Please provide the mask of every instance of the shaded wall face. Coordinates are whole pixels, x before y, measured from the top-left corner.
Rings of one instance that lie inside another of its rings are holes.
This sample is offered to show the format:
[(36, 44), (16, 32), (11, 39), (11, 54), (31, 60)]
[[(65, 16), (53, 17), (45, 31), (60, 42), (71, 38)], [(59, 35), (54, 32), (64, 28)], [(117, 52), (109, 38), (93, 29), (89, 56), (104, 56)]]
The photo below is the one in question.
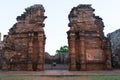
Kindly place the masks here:
[(120, 38), (120, 30), (119, 29), (113, 32), (108, 34), (107, 36), (109, 39), (111, 43), (112, 57), (112, 62), (113, 68), (118, 68), (119, 70), (120, 66), (120, 40), (119, 42)]

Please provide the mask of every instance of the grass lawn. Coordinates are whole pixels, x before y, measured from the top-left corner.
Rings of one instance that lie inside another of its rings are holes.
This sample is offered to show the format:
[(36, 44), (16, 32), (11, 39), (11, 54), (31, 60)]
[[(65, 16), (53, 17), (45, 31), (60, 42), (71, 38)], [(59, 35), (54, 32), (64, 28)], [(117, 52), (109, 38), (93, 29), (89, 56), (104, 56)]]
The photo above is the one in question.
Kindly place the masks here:
[(35, 75), (6, 75), (4, 76), (0, 76), (0, 80), (120, 80), (120, 75), (67, 75), (66, 76), (64, 75), (55, 76), (57, 75), (52, 76), (50, 75), (51, 76), (47, 75), (43, 76)]

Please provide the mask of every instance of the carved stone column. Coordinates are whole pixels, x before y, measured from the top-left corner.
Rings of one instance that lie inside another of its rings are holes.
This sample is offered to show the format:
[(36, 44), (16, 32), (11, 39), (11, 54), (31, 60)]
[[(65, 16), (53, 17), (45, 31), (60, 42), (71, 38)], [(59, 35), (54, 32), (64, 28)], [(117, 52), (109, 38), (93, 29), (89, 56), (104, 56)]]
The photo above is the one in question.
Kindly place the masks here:
[(31, 65), (32, 61), (33, 48), (33, 33), (28, 33), (29, 40), (28, 45), (28, 59), (29, 57), (28, 66), (28, 71), (32, 71), (33, 69), (32, 68), (32, 63)]
[(108, 57), (106, 64), (107, 69), (110, 70), (112, 69), (111, 56), (111, 51), (107, 49), (106, 51), (107, 55), (107, 59)]
[(75, 33), (70, 33), (70, 38), (69, 42), (70, 40), (69, 45), (69, 50), (70, 54), (69, 52), (70, 61), (70, 65), (69, 66), (70, 70), (74, 71), (75, 69), (76, 71), (76, 61), (75, 48)]
[(105, 40), (105, 44), (106, 42), (105, 47), (106, 59), (106, 69), (111, 70), (112, 69), (111, 56), (112, 56), (111, 53), (112, 55), (110, 47), (111, 45), (109, 41), (107, 40)]
[(45, 64), (44, 59), (44, 34), (40, 34), (42, 33), (38, 34), (38, 38), (39, 42), (38, 45), (39, 43), (39, 56), (38, 54), (39, 57), (37, 69), (38, 67), (38, 70), (44, 70), (44, 62)]
[[(81, 70), (86, 70), (86, 65), (85, 52), (85, 41), (84, 37), (80, 37), (79, 41), (80, 47), (81, 45), (80, 49), (81, 53), (80, 51), (80, 60), (81, 66)], [(84, 36), (83, 32), (82, 35), (83, 36)], [(80, 33), (80, 35), (81, 35), (81, 34)]]

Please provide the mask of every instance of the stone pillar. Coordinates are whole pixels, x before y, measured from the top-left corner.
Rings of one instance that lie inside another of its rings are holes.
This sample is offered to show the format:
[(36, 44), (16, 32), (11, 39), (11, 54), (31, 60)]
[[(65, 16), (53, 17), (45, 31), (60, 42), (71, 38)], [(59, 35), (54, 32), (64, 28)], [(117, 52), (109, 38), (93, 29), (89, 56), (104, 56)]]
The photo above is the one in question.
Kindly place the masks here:
[(38, 70), (44, 70), (44, 62), (45, 64), (44, 59), (44, 34), (42, 33), (43, 34), (39, 33), (38, 35), (39, 45), (39, 56), (38, 54), (39, 58), (38, 63), (37, 69), (38, 67)]
[(86, 57), (85, 52), (85, 41), (84, 37), (80, 37), (80, 47), (81, 45), (80, 49), (81, 53), (80, 51), (80, 58), (81, 66), (81, 70), (86, 70), (86, 62), (85, 55)]
[(76, 64), (77, 70), (80, 70), (81, 65), (80, 64), (80, 54), (81, 50), (80, 52), (80, 46), (79, 41), (80, 43), (79, 38), (79, 36), (77, 36), (76, 43), (75, 47), (76, 45), (76, 51), (75, 49), (76, 55), (75, 53), (76, 57)]
[(106, 69), (111, 70), (112, 69), (111, 56), (112, 52), (110, 48), (110, 46), (111, 46), (109, 41), (107, 39), (106, 42), (107, 43), (105, 52), (106, 54)]
[(111, 56), (111, 51), (110, 50), (106, 50), (107, 55), (106, 68), (106, 69), (111, 70), (112, 69)]
[(28, 35), (29, 37), (28, 48), (29, 46), (28, 51), (28, 57), (30, 60), (28, 62), (28, 69), (26, 70), (30, 71), (34, 70), (32, 68), (32, 60), (33, 48), (33, 33), (29, 33)]
[(70, 38), (69, 47), (69, 51), (70, 63), (69, 68), (70, 66), (70, 70), (75, 71), (76, 69), (76, 63), (75, 50), (75, 34), (74, 33), (70, 33)]

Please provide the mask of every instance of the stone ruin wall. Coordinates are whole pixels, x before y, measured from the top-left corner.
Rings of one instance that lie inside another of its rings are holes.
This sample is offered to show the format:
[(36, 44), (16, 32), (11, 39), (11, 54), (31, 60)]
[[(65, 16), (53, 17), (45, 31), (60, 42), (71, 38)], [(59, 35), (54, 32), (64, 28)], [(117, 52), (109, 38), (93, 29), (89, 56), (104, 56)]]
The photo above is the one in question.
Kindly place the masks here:
[(5, 64), (4, 62), (2, 69), (5, 70), (26, 70), (30, 71), (35, 70), (44, 70), (44, 57), (45, 39), (46, 39), (43, 27), (44, 27), (44, 25), (43, 21), (45, 20), (46, 16), (44, 16), (45, 9), (44, 8), (42, 5), (36, 5), (38, 4), (34, 5), (25, 9), (25, 12), (16, 18), (17, 19), (17, 23), (14, 24), (12, 28), (9, 29), (8, 35), (7, 35), (5, 40), (4, 41), (5, 45), (4, 52), (4, 56), (5, 56), (7, 60)]
[(99, 16), (95, 16), (94, 12), (93, 14), (94, 9), (90, 6), (92, 5), (79, 5), (76, 7), (72, 8), (72, 9), (69, 15), (69, 22), (68, 27), (69, 25), (70, 29), (67, 33), (68, 35), (69, 53), (69, 61), (70, 61), (69, 65), (69, 69), (72, 70), (99, 70), (112, 69), (111, 64), (111, 55), (110, 44), (108, 40), (104, 35), (103, 31), (104, 25), (101, 18)]
[[(69, 21), (70, 21), (69, 25), (70, 29), (67, 33), (68, 34), (69, 54), (69, 70), (99, 70), (112, 69), (111, 64), (111, 53), (109, 40), (105, 37), (103, 32), (104, 24), (99, 16), (95, 16), (94, 12), (93, 14), (94, 9), (89, 5), (79, 5), (76, 7), (72, 8), (72, 9), (69, 15)], [(23, 70), (27, 71), (38, 70), (44, 70), (45, 58), (44, 60), (45, 40), (46, 39), (43, 27), (44, 27), (44, 23), (43, 23), (46, 17), (44, 14), (45, 11), (43, 6), (41, 5), (35, 5), (25, 9), (25, 11), (22, 15), (17, 17), (17, 21), (9, 31), (7, 36), (5, 36), (4, 43), (4, 56), (6, 57), (5, 61), (2, 66), (2, 69), (5, 70)]]
[(113, 68), (118, 69), (120, 69), (120, 29), (117, 30), (113, 32), (108, 34), (107, 36), (111, 43), (112, 57), (112, 64)]

